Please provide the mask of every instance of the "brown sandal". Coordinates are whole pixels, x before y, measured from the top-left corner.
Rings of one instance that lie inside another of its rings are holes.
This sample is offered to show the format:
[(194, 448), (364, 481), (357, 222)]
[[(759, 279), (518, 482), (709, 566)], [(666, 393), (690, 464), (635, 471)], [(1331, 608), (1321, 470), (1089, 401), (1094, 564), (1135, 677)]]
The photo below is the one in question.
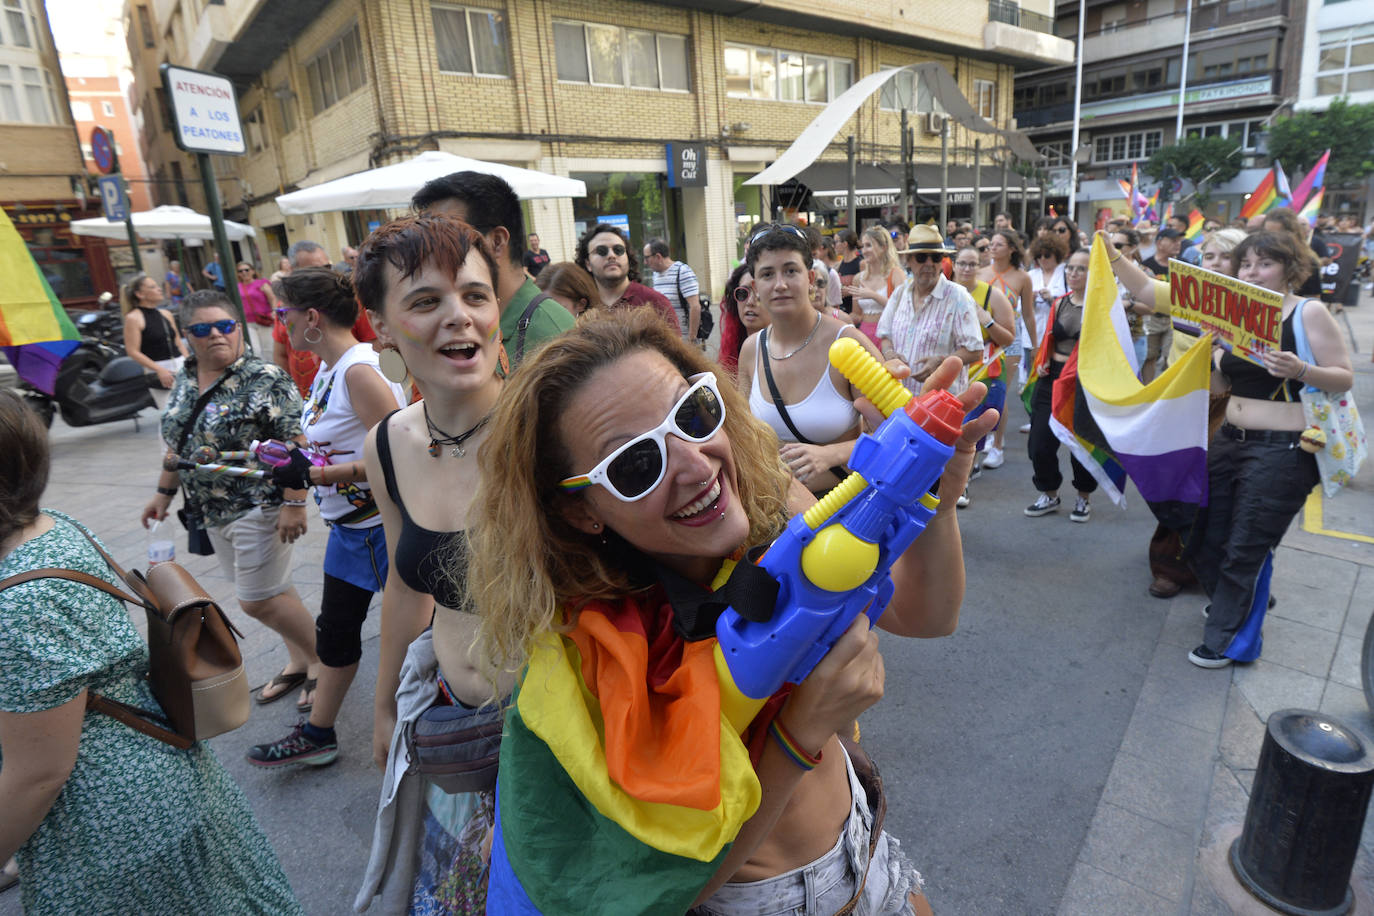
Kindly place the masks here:
[[(315, 691), (319, 680), (315, 678), (306, 678), (303, 684), (302, 697), (309, 695)], [(313, 697), (308, 701), (303, 703), (297, 702), (297, 711), (304, 714), (309, 713), (313, 708)]]
[[(291, 673), (283, 672), (261, 687), (256, 691), (255, 698), (256, 703), (260, 705), (266, 705), (274, 702), (289, 694), (296, 689), (307, 682), (307, 675), (305, 671)], [(268, 696), (263, 692), (272, 687), (281, 687), (280, 691)]]

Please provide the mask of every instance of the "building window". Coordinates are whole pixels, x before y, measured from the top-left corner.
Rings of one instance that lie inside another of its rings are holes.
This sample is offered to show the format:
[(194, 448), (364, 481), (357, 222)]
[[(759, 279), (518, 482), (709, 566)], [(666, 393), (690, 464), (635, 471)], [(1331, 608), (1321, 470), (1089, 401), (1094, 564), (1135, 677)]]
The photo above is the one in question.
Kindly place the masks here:
[(912, 71), (906, 70), (899, 73), (887, 82), (881, 90), (880, 99), (880, 107), (887, 110), (907, 110), (919, 113), (936, 112), (944, 112), (944, 108), (934, 96), (927, 85)]
[(273, 94), (277, 101), (282, 135), (289, 134), (296, 129), (298, 121), (295, 92), (291, 88), (289, 82), (283, 82), (273, 89)]
[(267, 147), (261, 107), (257, 107), (244, 120), (244, 125), (249, 151), (254, 154), (262, 152)]
[(1339, 95), (1374, 90), (1374, 25), (1367, 24), (1352, 28), (1319, 33), (1320, 47), (1315, 93), (1320, 96)]
[(724, 51), (727, 94), (733, 97), (802, 102), (823, 103), (831, 101), (849, 88), (853, 81), (854, 64), (852, 60), (763, 48), (726, 44)]
[(1162, 130), (1152, 130), (1105, 136), (1094, 137), (1094, 163), (1130, 161), (1149, 158), (1162, 146)]
[(310, 87), (313, 113), (320, 113), (367, 84), (358, 27), (354, 24), (341, 38), (305, 65)]
[(617, 26), (556, 20), (554, 30), (557, 77), (561, 81), (683, 92), (689, 91), (687, 40), (683, 35), (622, 28)]
[(0, 121), (11, 122), (22, 122), (19, 105), (19, 98), (13, 83), (13, 72), (11, 66), (4, 64), (0, 64)]
[(112, 117), (116, 114), (112, 103), (108, 101), (102, 101), (102, 111), (104, 116), (108, 117)]
[(145, 48), (154, 48), (155, 44), (154, 33), (148, 7), (145, 5), (138, 5), (136, 9), (141, 38)]
[(71, 106), (73, 116), (76, 121), (94, 121), (94, 113), (92, 107), (88, 102), (80, 101), (72, 101)]
[(976, 102), (976, 109), (979, 116), (993, 122), (996, 118), (996, 82), (992, 80), (974, 79), (974, 90)]
[(3, 0), (5, 31), (0, 37), (0, 41), (20, 47), (33, 47), (22, 0)]
[(440, 71), (472, 75), (504, 77), (509, 76), (507, 27), (504, 14), (496, 11), (443, 6), (433, 6), (432, 12), (436, 49)]
[(1185, 136), (1190, 139), (1210, 137), (1226, 137), (1235, 140), (1243, 151), (1250, 152), (1255, 151), (1264, 128), (1263, 122), (1259, 120), (1252, 120), (1196, 125), (1190, 125), (1185, 128)]
[(1191, 55), (1189, 82), (1214, 82), (1231, 80), (1251, 75), (1269, 73), (1275, 44), (1272, 39), (1267, 39), (1204, 49)]
[(19, 67), (25, 97), (28, 116), (27, 120), (32, 123), (48, 124), (53, 123), (42, 81), (37, 68), (27, 67)]
[(1062, 140), (1042, 145), (1039, 149), (1045, 160), (1044, 165), (1049, 168), (1071, 166), (1071, 140)]

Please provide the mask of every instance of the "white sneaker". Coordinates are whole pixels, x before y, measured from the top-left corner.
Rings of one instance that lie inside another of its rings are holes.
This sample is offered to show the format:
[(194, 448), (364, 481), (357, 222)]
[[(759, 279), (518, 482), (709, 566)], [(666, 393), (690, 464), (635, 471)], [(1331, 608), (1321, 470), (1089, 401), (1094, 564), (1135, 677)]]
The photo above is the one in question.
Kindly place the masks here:
[(982, 463), (982, 467), (988, 469), (994, 469), (1002, 466), (1004, 462), (1004, 453), (1002, 449), (989, 445), (984, 452), (984, 459)]
[(1091, 511), (1089, 500), (1081, 496), (1077, 498), (1074, 509), (1071, 512), (1069, 517), (1071, 521), (1078, 522), (1086, 522), (1090, 519)]
[(1024, 514), (1029, 517), (1039, 517), (1057, 510), (1061, 503), (1060, 497), (1052, 496), (1042, 492), (1034, 503), (1033, 503), (1024, 510)]
[(1028, 434), (1031, 430), (1031, 424), (1028, 422), (1019, 427), (1019, 432), (1024, 434)]
[(968, 488), (966, 487), (956, 501), (956, 508), (964, 508), (970, 505), (971, 500), (970, 500)]

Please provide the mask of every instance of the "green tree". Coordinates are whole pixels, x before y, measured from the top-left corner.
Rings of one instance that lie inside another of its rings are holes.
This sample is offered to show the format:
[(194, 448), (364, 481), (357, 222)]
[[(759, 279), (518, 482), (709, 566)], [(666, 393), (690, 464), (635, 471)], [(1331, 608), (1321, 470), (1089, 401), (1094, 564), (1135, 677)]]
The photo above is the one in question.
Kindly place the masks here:
[[(1237, 139), (1214, 137), (1194, 137), (1172, 146), (1165, 146), (1156, 151), (1143, 166), (1144, 173), (1161, 182), (1177, 177), (1191, 182), (1194, 188), (1193, 196), (1198, 208), (1205, 211), (1210, 198), (1210, 185), (1227, 182), (1238, 174), (1242, 165)], [(1165, 195), (1161, 194), (1161, 202)]]
[(1326, 173), (1326, 183), (1333, 186), (1354, 184), (1374, 171), (1374, 103), (1350, 104), (1346, 98), (1337, 98), (1325, 112), (1309, 111), (1299, 112), (1276, 122), (1270, 130), (1268, 141), (1269, 155), (1280, 160), (1289, 171), (1310, 169), (1326, 149), (1332, 149)]

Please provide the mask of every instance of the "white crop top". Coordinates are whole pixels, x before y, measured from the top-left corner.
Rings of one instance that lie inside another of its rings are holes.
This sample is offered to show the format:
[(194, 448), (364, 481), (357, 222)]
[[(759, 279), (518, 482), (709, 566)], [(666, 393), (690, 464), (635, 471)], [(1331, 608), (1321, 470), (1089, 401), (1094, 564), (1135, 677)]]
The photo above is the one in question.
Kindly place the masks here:
[[(785, 405), (789, 416), (799, 432), (814, 444), (829, 444), (835, 442), (855, 427), (859, 420), (859, 415), (853, 404), (836, 389), (828, 366), (812, 390), (801, 402)], [(767, 383), (760, 378), (765, 375), (763, 366), (768, 328), (760, 332), (752, 387), (749, 400), (751, 411), (755, 417), (770, 425), (783, 443), (798, 441), (782, 418), (771, 397), (761, 386)], [(840, 327), (837, 340), (845, 327)]]

